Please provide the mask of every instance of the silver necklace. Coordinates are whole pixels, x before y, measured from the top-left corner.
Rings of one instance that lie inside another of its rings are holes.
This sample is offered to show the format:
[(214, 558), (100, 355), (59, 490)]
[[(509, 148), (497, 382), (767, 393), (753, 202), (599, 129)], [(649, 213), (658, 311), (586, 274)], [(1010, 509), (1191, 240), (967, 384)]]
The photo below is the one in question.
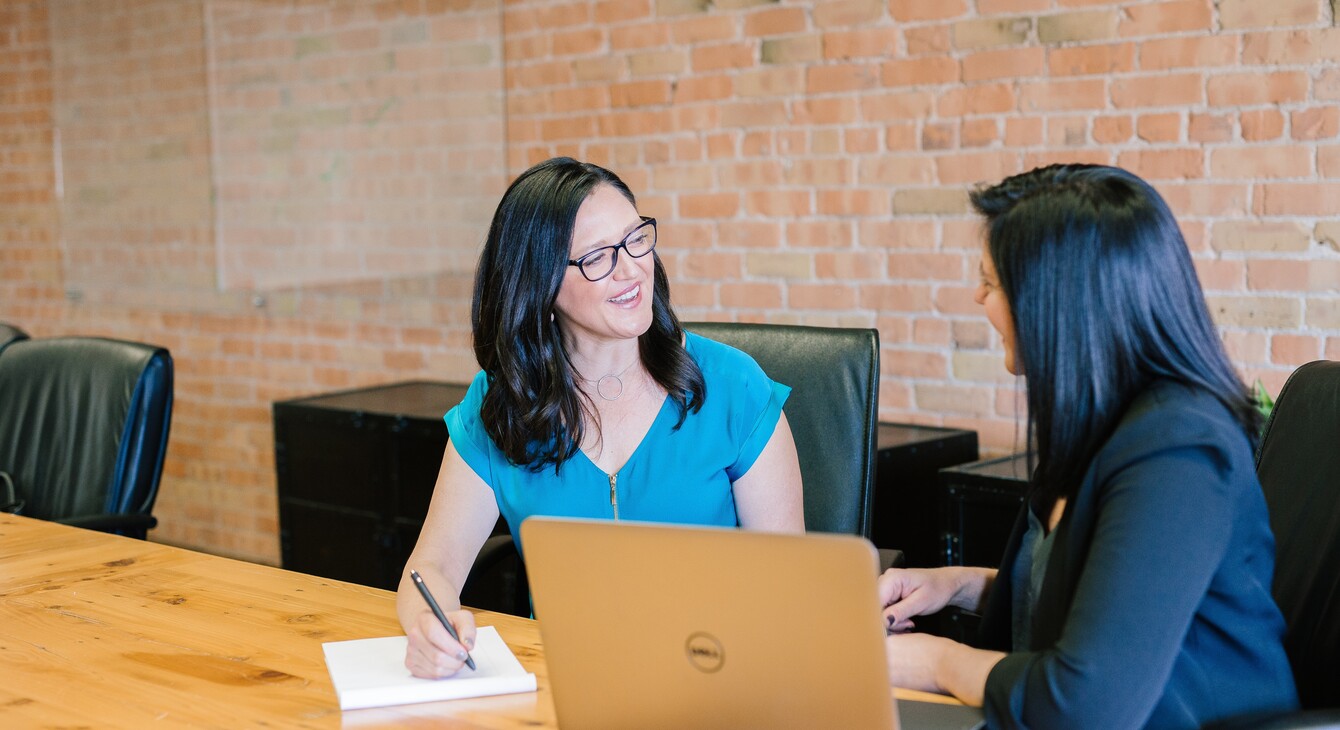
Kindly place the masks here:
[(624, 387), (621, 377), (638, 362), (640, 358), (633, 361), (617, 374), (607, 374), (595, 380), (588, 379), (583, 377), (583, 381), (594, 384), (597, 395), (607, 401), (617, 401), (623, 393)]

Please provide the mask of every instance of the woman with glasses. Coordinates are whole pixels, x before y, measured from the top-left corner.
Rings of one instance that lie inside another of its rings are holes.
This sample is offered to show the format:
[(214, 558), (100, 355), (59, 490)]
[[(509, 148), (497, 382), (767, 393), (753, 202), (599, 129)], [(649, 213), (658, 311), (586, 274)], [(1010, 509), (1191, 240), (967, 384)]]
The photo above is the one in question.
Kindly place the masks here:
[[(657, 221), (639, 214), (634, 196), (625, 183), (606, 168), (557, 157), (530, 168), (512, 183), (496, 210), (476, 273), (472, 313), (474, 349), (481, 368), (462, 403), (446, 414), (449, 442), (426, 520), (399, 587), (397, 608), (409, 640), (406, 665), (418, 677), (450, 676), (463, 664), (474, 633), (473, 617), (459, 607), (459, 593), (480, 548), (502, 512), (520, 548), (519, 526), (530, 515), (585, 517), (803, 531), (800, 472), (791, 433), (781, 409), (790, 389), (769, 379), (752, 359), (735, 349), (684, 331), (670, 305), (669, 283), (657, 254)], [(429, 610), (408, 575), (413, 568), (440, 597), (461, 639), (454, 640)]]
[[(1282, 642), (1284, 622), (1271, 594), (1275, 545), (1253, 457), (1261, 420), (1252, 397), (1232, 367), (1208, 312), (1187, 246), (1169, 209), (1155, 189), (1127, 171), (1104, 166), (1056, 165), (1017, 175), (970, 195), (987, 226), (976, 299), (1003, 341), (1005, 369), (1026, 379), (1030, 445), (1037, 461), (1028, 496), (998, 570), (968, 567), (887, 571), (879, 583), (891, 632), (887, 645), (891, 681), (898, 686), (944, 691), (985, 709), (989, 727), (1197, 728), (1237, 715), (1293, 709), (1298, 701)], [(916, 619), (948, 605), (983, 611), (979, 649), (927, 634), (904, 633)]]

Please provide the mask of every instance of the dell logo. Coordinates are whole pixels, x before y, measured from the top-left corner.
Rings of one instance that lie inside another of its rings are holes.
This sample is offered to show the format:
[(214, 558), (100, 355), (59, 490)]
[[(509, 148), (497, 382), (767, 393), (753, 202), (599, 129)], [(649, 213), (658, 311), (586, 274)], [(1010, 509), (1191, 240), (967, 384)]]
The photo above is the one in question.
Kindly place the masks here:
[(721, 669), (724, 663), (724, 650), (719, 640), (706, 632), (696, 632), (688, 637), (685, 644), (686, 655), (690, 664), (700, 671), (707, 673), (713, 673)]

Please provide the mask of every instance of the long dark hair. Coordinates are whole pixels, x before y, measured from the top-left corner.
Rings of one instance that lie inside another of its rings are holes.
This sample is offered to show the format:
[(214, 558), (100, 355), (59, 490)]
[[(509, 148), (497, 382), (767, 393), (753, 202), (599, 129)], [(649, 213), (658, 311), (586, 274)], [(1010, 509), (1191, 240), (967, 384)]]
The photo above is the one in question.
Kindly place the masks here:
[(1261, 418), (1251, 395), (1233, 369), (1207, 309), (1186, 243), (1167, 204), (1151, 186), (1126, 170), (1090, 165), (1052, 165), (1011, 177), (970, 194), (972, 204), (986, 219), (988, 250), (1012, 313), (1015, 335), (1015, 358), (1026, 377), (1030, 448), (1036, 442), (1033, 488), (1035, 504), (1075, 492), (1094, 454), (1109, 437), (1130, 402), (1156, 379), (1169, 379), (1212, 393), (1234, 416), (1254, 445)]
[[(548, 464), (557, 466), (578, 452), (588, 423), (599, 423), (589, 396), (576, 387), (576, 373), (552, 312), (567, 270), (575, 219), (580, 206), (600, 184), (613, 187), (636, 207), (635, 197), (626, 184), (612, 172), (596, 165), (563, 157), (547, 160), (522, 173), (509, 187), (496, 210), (476, 271), (472, 309), (473, 348), (490, 386), (482, 402), (481, 419), (489, 436), (511, 462), (538, 471)], [(671, 307), (668, 279), (659, 257), (653, 252), (654, 280), (652, 325), (639, 339), (640, 359), (652, 377), (671, 397), (679, 409), (678, 428), (689, 413), (698, 411), (706, 398), (706, 386), (699, 368), (681, 345), (683, 330)]]

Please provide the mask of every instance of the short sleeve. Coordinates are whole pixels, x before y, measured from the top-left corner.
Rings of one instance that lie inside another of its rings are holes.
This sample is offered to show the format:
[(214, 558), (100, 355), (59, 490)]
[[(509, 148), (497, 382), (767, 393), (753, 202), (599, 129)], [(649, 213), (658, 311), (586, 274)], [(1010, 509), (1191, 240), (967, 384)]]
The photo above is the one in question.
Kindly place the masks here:
[(702, 442), (702, 446), (723, 457), (717, 463), (731, 483), (735, 482), (749, 471), (771, 438), (781, 417), (783, 406), (791, 391), (789, 386), (773, 381), (750, 355), (729, 345), (689, 332), (686, 336), (686, 348), (700, 368), (707, 386), (707, 395), (701, 411), (694, 416), (694, 437)]
[(497, 450), (485, 429), (480, 416), (483, 396), (487, 390), (487, 376), (481, 370), (473, 380), (461, 402), (446, 413), (444, 417), (451, 443), (470, 468), (486, 483), (493, 487), (494, 483), (492, 471), (492, 453)]

